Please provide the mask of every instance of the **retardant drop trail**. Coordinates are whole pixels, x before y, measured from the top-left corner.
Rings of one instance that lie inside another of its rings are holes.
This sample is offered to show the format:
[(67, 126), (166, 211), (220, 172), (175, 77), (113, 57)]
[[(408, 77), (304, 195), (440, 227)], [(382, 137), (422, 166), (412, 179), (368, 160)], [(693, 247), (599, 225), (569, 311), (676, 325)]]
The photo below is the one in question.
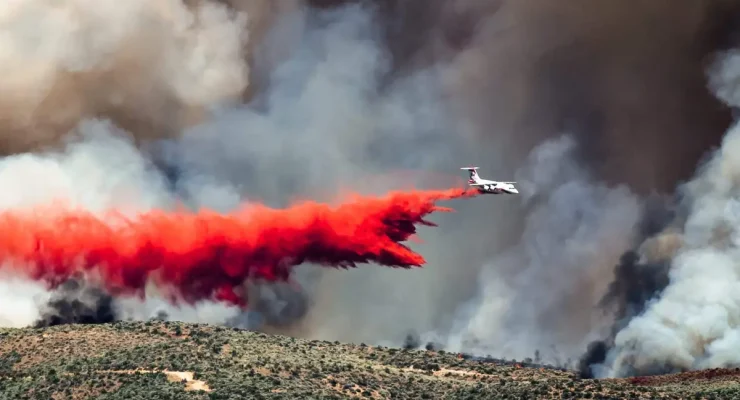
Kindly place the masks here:
[(171, 301), (193, 302), (211, 297), (236, 304), (246, 305), (245, 295), (241, 289), (245, 280), (287, 280), (293, 267), (305, 262), (344, 268), (353, 267), (358, 263), (372, 262), (387, 266), (408, 268), (425, 264), (424, 258), (401, 243), (415, 233), (417, 224), (435, 226), (423, 218), (434, 212), (451, 210), (435, 205), (436, 201), (475, 196), (475, 191), (453, 189), (444, 191), (419, 191), (395, 192), (382, 197), (356, 197), (337, 207), (306, 201), (284, 210), (252, 205), (231, 214), (151, 211), (129, 219), (112, 212), (103, 219), (85, 211), (46, 208), (30, 211), (0, 212), (0, 256), (3, 261), (0, 268), (29, 276), (55, 287), (74, 275), (93, 271), (110, 294), (136, 294), (142, 296), (147, 281), (170, 290)]

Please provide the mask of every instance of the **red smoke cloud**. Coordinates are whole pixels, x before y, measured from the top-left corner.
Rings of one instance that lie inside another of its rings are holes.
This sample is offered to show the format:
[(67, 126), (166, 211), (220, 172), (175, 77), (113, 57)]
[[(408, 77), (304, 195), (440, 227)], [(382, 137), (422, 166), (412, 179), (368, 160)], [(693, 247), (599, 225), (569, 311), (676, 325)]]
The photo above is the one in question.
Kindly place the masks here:
[(11, 211), (0, 213), (0, 257), (4, 262), (0, 268), (8, 268), (54, 287), (78, 273), (93, 272), (111, 294), (136, 294), (141, 296), (148, 280), (160, 287), (171, 289), (171, 301), (193, 302), (212, 297), (235, 304), (246, 305), (242, 282), (246, 280), (288, 280), (292, 267), (307, 262), (342, 268), (354, 267), (356, 263), (372, 262), (387, 266), (408, 268), (425, 264), (424, 258), (401, 244), (416, 232), (416, 224), (435, 226), (422, 218), (436, 211), (451, 211), (436, 205), (435, 201), (474, 196), (477, 192), (458, 189), (442, 191), (416, 191), (394, 192), (382, 197), (354, 197), (337, 207), (313, 202), (304, 202), (283, 210), (251, 205), (233, 214), (151, 211), (129, 219), (113, 212), (103, 219), (87, 211), (49, 208), (28, 211)]

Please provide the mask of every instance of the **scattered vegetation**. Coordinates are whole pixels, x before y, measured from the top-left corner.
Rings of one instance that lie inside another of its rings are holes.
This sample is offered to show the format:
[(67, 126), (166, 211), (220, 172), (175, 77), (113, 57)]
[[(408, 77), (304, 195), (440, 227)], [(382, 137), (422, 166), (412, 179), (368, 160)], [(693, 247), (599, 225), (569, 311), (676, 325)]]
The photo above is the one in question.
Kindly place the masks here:
[(740, 385), (736, 384), (740, 370), (724, 370), (659, 377), (600, 380), (579, 379), (576, 373), (542, 366), (534, 367), (496, 360), (473, 360), (458, 354), (303, 340), (214, 326), (154, 321), (143, 323), (120, 322), (102, 325), (65, 325), (42, 329), (0, 329), (0, 398), (7, 399), (286, 399), (533, 399), (538, 398), (609, 399), (721, 399), (740, 397)]

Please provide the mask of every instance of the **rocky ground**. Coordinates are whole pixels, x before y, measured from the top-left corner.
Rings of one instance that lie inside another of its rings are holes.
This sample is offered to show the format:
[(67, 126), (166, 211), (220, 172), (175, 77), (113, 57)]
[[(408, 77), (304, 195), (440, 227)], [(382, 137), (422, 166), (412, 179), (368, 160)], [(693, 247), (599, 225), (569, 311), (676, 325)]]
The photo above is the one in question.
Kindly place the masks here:
[(158, 322), (119, 323), (100, 325), (66, 325), (40, 329), (0, 329), (0, 399), (319, 399), (328, 398), (417, 399), (530, 399), (563, 398), (626, 399), (677, 398), (729, 399), (740, 395), (739, 370), (716, 370), (667, 376), (608, 380), (580, 380), (576, 373), (542, 366), (533, 366), (501, 361), (474, 361), (453, 353), (409, 350), (304, 340), (213, 326)]

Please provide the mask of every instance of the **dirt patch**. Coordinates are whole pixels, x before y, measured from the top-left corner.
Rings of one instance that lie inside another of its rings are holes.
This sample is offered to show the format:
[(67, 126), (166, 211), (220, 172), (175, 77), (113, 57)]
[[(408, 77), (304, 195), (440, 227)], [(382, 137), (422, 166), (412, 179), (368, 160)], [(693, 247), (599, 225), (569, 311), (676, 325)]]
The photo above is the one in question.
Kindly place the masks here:
[(210, 392), (211, 390), (207, 384), (203, 381), (194, 379), (194, 372), (169, 371), (163, 371), (170, 381), (186, 381), (185, 391), (203, 391)]
[(185, 371), (170, 371), (166, 370), (162, 371), (144, 370), (117, 370), (113, 371), (99, 371), (104, 372), (124, 374), (146, 373), (150, 374), (157, 373), (161, 373), (165, 374), (170, 382), (185, 382), (185, 391), (203, 391), (210, 392), (211, 390), (207, 383), (203, 381), (194, 379), (194, 373)]

